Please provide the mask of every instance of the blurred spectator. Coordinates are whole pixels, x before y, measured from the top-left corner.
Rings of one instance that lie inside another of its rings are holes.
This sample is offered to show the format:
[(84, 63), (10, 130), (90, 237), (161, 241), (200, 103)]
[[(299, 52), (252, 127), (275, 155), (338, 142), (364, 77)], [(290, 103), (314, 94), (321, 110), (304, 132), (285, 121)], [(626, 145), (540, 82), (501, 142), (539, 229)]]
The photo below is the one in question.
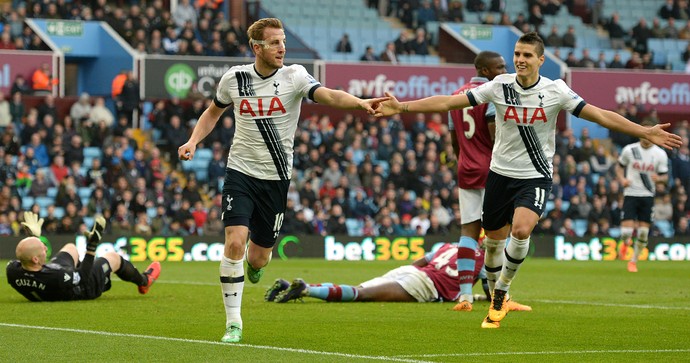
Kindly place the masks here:
[[(235, 34), (237, 40), (240, 45), (247, 45), (249, 41), (247, 34), (247, 29), (242, 26), (239, 18), (233, 17), (231, 20), (230, 26), (227, 31)], [(218, 12), (221, 13), (223, 12)]]
[(74, 121), (80, 124), (84, 123), (85, 121), (89, 120), (92, 109), (89, 94), (84, 92), (80, 96), (77, 102), (73, 103), (70, 109), (70, 115)]
[(122, 90), (116, 100), (116, 104), (118, 112), (118, 117), (124, 114), (127, 118), (129, 127), (133, 125), (133, 115), (134, 111), (138, 111), (140, 103), (139, 84), (133, 72), (131, 71), (126, 72), (127, 77), (123, 85)]
[(32, 79), (32, 87), (33, 93), (39, 95), (48, 93), (52, 93), (53, 87), (57, 84), (58, 80), (52, 76), (51, 68), (48, 63), (43, 63), (40, 68), (38, 68), (33, 72)]
[(436, 9), (432, 5), (430, 0), (421, 0), (421, 6), (417, 10), (417, 26), (419, 27), (426, 28), (426, 23), (433, 21), (437, 21), (438, 19), (436, 15)]
[(578, 65), (579, 67), (592, 69), (595, 67), (596, 63), (591, 57), (588, 48), (583, 48), (582, 51), (582, 56), (580, 60), (578, 61)]
[(352, 47), (349, 39), (349, 35), (347, 33), (343, 34), (341, 38), (336, 45), (335, 50), (336, 52), (343, 53), (351, 53), (352, 51)]
[(681, 216), (675, 226), (675, 236), (690, 236), (690, 225), (688, 221), (690, 219), (686, 216)]
[(574, 48), (576, 47), (577, 40), (574, 26), (570, 25), (569, 25), (565, 34), (563, 34), (562, 41), (562, 45), (563, 47)]
[(538, 4), (533, 4), (535, 5), (531, 5), (529, 9), (530, 11), (528, 19), (528, 23), (534, 27), (535, 31), (540, 32), (539, 29), (545, 22), (544, 16), (541, 8)]
[(16, 93), (20, 93), (20, 95), (27, 95), (31, 93), (31, 90), (26, 82), (25, 78), (20, 74), (19, 74), (17, 75), (16, 75), (13, 83), (11, 89), (10, 93), (14, 96)]
[(380, 58), (380, 60), (385, 62), (389, 62), (393, 64), (398, 64), (398, 61), (395, 49), (395, 44), (392, 42), (388, 42), (385, 49), (381, 54), (379, 58)]
[[(663, 27), (659, 18), (653, 18), (652, 22), (652, 26), (650, 28), (651, 36), (649, 37), (654, 38), (665, 38), (665, 31)], [(641, 51), (642, 54), (646, 53), (646, 51), (643, 52)]]
[(606, 29), (609, 33), (609, 37), (611, 41), (611, 48), (616, 49), (622, 49), (625, 47), (625, 43), (624, 39), (627, 35), (625, 31), (620, 23), (620, 17), (618, 13), (613, 13), (610, 20), (606, 25)]
[(640, 18), (638, 24), (634, 26), (631, 33), (631, 37), (633, 41), (633, 49), (637, 52), (641, 52), (643, 53), (647, 52), (647, 45), (648, 39), (652, 37), (652, 33), (650, 28), (648, 27), (647, 22), (644, 18)]
[(679, 29), (678, 38), (679, 39), (685, 40), (689, 40), (690, 38), (690, 20), (687, 20), (682, 28)]
[(372, 46), (367, 46), (365, 50), (365, 53), (361, 56), (360, 61), (370, 61), (368, 62), (375, 61), (379, 61), (379, 59), (377, 55), (376, 55)]
[(14, 43), (12, 40), (10, 33), (6, 31), (3, 31), (0, 35), (0, 50), (15, 50), (16, 48)]
[(451, 0), (448, 6), (447, 19), (452, 22), (464, 22), (463, 5), (461, 0)]
[(336, 204), (332, 206), (329, 217), (326, 224), (326, 230), (328, 234), (333, 235), (347, 235), (348, 233), (346, 225), (346, 218), (344, 214), (341, 206)]
[(556, 25), (552, 25), (551, 30), (549, 34), (544, 40), (546, 46), (555, 47), (561, 47), (563, 42), (562, 39), (561, 35), (559, 33), (558, 26)]
[(483, 0), (467, 0), (466, 7), (468, 11), (473, 12), (484, 12), (486, 9), (486, 5)]
[(190, 0), (180, 0), (175, 9), (172, 13), (172, 17), (174, 21), (177, 28), (180, 29), (184, 27), (187, 22), (191, 22), (192, 26), (195, 28), (197, 27), (197, 23), (198, 15), (196, 10), (194, 6), (192, 5)]
[(398, 37), (394, 42), (396, 50), (396, 54), (411, 54), (411, 41), (409, 31), (406, 29), (402, 29)]
[(88, 117), (89, 121), (97, 125), (101, 123), (108, 127), (112, 127), (114, 120), (114, 116), (110, 110), (110, 109), (105, 106), (105, 99), (102, 97), (96, 97), (94, 106), (90, 110)]
[(676, 18), (680, 17), (679, 9), (680, 10), (673, 0), (665, 0), (665, 3), (660, 7), (658, 11), (658, 15), (663, 19)]
[(0, 132), (4, 131), (4, 130), (12, 121), (12, 117), (10, 109), (10, 103), (6, 100), (3, 92), (0, 92)]
[(608, 68), (615, 69), (620, 69), (625, 68), (625, 66), (622, 62), (621, 60), (621, 56), (619, 53), (615, 53), (613, 58), (611, 62), (608, 64)]
[(626, 64), (625, 68), (628, 69), (643, 69), (644, 67), (642, 60), (640, 56), (640, 53), (636, 52), (633, 52), (631, 57)]
[(426, 31), (422, 28), (417, 28), (416, 33), (415, 39), (411, 43), (411, 53), (419, 55), (427, 55), (429, 54), (427, 38)]
[(42, 102), (36, 107), (38, 112), (37, 117), (39, 124), (44, 124), (44, 120), (46, 115), (50, 115), (54, 121), (58, 119), (58, 112), (54, 96), (51, 94), (46, 94)]
[(677, 28), (675, 24), (675, 19), (670, 17), (667, 21), (667, 25), (663, 28), (663, 34), (665, 38), (673, 39), (677, 39), (679, 34), (679, 30)]
[(426, 210), (422, 209), (410, 220), (410, 226), (414, 232), (414, 235), (421, 236), (426, 235), (427, 231), (431, 227), (431, 222), (429, 219), (429, 215)]
[(164, 50), (166, 54), (171, 55), (177, 54), (179, 50), (179, 41), (178, 35), (176, 31), (173, 27), (169, 27), (166, 29), (166, 33), (162, 40), (162, 45)]

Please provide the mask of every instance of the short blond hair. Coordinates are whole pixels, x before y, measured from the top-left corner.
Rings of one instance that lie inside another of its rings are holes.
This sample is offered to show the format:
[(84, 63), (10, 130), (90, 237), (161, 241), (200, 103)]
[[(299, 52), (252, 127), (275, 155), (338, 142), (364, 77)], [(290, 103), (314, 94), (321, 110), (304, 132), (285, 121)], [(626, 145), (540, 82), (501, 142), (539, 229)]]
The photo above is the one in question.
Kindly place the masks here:
[(275, 18), (264, 18), (256, 21), (248, 28), (247, 33), (249, 39), (250, 47), (253, 47), (253, 41), (258, 40), (263, 40), (264, 34), (264, 29), (269, 28), (283, 29), (282, 23), (279, 19)]

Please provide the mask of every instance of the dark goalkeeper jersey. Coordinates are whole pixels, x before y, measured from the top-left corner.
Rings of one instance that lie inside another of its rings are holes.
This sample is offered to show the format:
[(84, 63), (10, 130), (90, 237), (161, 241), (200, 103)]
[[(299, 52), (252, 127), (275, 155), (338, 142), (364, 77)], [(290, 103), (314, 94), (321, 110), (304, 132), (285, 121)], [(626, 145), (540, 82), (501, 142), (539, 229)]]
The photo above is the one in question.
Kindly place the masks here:
[(62, 301), (79, 299), (80, 291), (78, 286), (79, 274), (68, 270), (65, 267), (53, 262), (46, 263), (40, 271), (25, 271), (18, 260), (13, 260), (8, 263), (6, 270), (8, 283), (21, 294), (31, 301)]

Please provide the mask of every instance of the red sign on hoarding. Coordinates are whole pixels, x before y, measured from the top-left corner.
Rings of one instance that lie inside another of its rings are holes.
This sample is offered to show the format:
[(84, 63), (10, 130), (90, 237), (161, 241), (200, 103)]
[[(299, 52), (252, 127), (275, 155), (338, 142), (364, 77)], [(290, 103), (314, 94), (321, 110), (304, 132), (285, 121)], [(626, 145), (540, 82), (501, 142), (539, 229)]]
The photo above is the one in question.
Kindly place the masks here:
[(438, 65), (428, 66), (413, 66), (378, 64), (360, 64), (326, 63), (325, 68), (325, 80), (324, 85), (330, 88), (341, 89), (353, 95), (376, 97), (383, 96), (386, 91), (391, 92), (401, 101), (423, 98), (434, 95), (450, 95), (476, 75), (475, 67), (461, 66), (444, 66)]
[(625, 103), (638, 102), (650, 109), (653, 108), (660, 112), (679, 113), (689, 113), (690, 99), (690, 75), (677, 73), (666, 73), (627, 71), (608, 71), (604, 72), (573, 70), (571, 88), (588, 102), (605, 109), (615, 109), (619, 103)]
[(53, 53), (49, 52), (25, 51), (0, 51), (0, 91), (7, 95), (10, 91), (15, 79), (17, 75), (22, 75), (26, 81), (27, 85), (31, 86), (31, 81), (34, 71), (44, 63), (48, 63), (52, 67), (52, 59)]

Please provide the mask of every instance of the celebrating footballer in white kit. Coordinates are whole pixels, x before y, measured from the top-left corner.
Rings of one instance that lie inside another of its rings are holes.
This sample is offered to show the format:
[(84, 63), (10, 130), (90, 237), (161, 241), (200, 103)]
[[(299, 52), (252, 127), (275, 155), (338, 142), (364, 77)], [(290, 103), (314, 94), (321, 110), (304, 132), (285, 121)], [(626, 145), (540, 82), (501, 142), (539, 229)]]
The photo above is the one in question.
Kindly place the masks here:
[(227, 107), (233, 105), (236, 130), (230, 150), (223, 189), (222, 217), (225, 227), (225, 249), (220, 265), (220, 279), (226, 314), (225, 334), (220, 341), (228, 343), (241, 342), (243, 325), (240, 313), (245, 274), (243, 260), (247, 260), (247, 276), (252, 283), (258, 283), (270, 259), (273, 247), (282, 225), (287, 202), (287, 195), (292, 169), (294, 135), (299, 120), (301, 100), (305, 97), (322, 104), (344, 109), (361, 109), (373, 114), (376, 105), (388, 97), (363, 100), (344, 92), (323, 87), (300, 65), (284, 66), (286, 36), (281, 21), (275, 18), (264, 18), (253, 23), (247, 31), (251, 46), (256, 58), (253, 64), (232, 67), (222, 78), (213, 101), (199, 119), (187, 143), (179, 147), (178, 155), (181, 160), (192, 160), (197, 145), (210, 133)]

